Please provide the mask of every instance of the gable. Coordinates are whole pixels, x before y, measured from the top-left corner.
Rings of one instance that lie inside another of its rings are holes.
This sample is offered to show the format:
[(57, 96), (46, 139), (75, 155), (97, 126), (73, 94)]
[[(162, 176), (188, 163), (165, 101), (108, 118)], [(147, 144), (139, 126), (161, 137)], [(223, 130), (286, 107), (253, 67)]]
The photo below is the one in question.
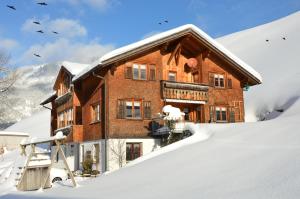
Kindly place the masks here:
[[(260, 74), (247, 64), (237, 57), (216, 41), (194, 25), (188, 24), (153, 36), (140, 41), (117, 49), (106, 54), (99, 59), (94, 65), (86, 71), (78, 75), (74, 79), (74, 81), (81, 78), (86, 74), (92, 71), (98, 67), (104, 67), (114, 63), (116, 63), (129, 58), (137, 54), (139, 54), (153, 48), (167, 44), (177, 39), (179, 39), (187, 35), (191, 35), (199, 41), (208, 49), (222, 57), (229, 63), (237, 70), (248, 78), (250, 85), (260, 84), (262, 81)], [(191, 44), (192, 48), (198, 47)]]

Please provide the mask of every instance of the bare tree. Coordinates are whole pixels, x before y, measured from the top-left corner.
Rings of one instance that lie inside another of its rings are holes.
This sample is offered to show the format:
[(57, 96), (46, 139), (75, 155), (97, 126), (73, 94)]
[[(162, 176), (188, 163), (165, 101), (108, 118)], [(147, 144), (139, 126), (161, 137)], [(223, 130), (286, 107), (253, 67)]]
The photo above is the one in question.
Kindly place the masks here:
[(112, 159), (118, 163), (119, 167), (119, 168), (123, 167), (125, 160), (126, 157), (125, 156), (126, 151), (125, 144), (126, 143), (125, 140), (121, 139), (116, 139), (118, 140), (111, 140), (110, 147), (110, 149), (112, 153)]
[(4, 52), (5, 51), (0, 51), (0, 94), (4, 94), (3, 93), (8, 91), (12, 86), (15, 82), (17, 78), (17, 76), (15, 70), (10, 69), (6, 66), (8, 63), (10, 58), (11, 57)]

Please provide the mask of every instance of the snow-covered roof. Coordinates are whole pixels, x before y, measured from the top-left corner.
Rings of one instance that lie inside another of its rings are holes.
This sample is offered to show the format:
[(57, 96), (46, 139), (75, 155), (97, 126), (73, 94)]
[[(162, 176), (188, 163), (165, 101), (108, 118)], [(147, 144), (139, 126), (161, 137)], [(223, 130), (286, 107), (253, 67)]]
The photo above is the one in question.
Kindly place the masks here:
[(113, 62), (114, 61), (118, 60), (119, 56), (127, 54), (133, 53), (141, 51), (150, 47), (153, 47), (175, 38), (178, 38), (188, 33), (193, 33), (202, 40), (213, 48), (221, 53), (228, 58), (237, 65), (239, 66), (239, 69), (251, 76), (258, 82), (256, 83), (261, 83), (262, 79), (261, 75), (250, 66), (236, 56), (228, 50), (222, 45), (208, 35), (196, 26), (191, 24), (187, 24), (152, 36), (140, 41), (131, 44), (117, 49), (110, 52), (104, 55), (98, 60), (89, 67), (84, 70), (74, 77), (72, 81), (75, 81), (98, 66), (103, 66)]
[(40, 103), (40, 105), (43, 105), (48, 103), (52, 101), (56, 96), (56, 91), (54, 91), (46, 97), (45, 96), (45, 100), (44, 98)]
[(30, 135), (27, 133), (19, 132), (5, 131), (0, 131), (0, 136), (18, 136), (27, 137)]
[(89, 64), (84, 64), (71, 62), (67, 61), (63, 61), (61, 64), (64, 68), (68, 70), (72, 75), (76, 75), (80, 73), (83, 70), (89, 66)]

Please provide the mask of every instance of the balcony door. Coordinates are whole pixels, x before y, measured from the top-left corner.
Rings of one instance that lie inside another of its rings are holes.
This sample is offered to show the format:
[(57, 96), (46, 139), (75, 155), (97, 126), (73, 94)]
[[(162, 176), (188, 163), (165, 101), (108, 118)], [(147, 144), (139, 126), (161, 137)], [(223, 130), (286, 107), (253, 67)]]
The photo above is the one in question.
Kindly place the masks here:
[(203, 110), (204, 112), (203, 105), (196, 104), (178, 103), (167, 103), (169, 104), (180, 109), (181, 111), (185, 113), (184, 120), (187, 122), (192, 122), (199, 123), (204, 122), (203, 115), (204, 115)]

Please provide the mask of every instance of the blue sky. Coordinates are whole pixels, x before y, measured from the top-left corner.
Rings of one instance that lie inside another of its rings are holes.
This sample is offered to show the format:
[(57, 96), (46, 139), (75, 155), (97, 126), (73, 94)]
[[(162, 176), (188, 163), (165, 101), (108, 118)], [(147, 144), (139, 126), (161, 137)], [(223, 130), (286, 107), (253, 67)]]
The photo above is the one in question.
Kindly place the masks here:
[[(195, 24), (214, 38), (249, 28), (275, 20), (300, 10), (300, 0), (186, 0), (65, 0), (0, 0), (0, 48), (11, 54), (10, 65), (17, 66), (65, 60), (80, 62), (91, 62), (110, 50), (136, 41), (153, 34), (188, 23)], [(48, 7), (35, 4), (42, 1), (48, 3)], [(11, 10), (5, 5), (14, 5), (17, 10)], [(33, 53), (41, 54), (41, 58), (34, 57)], [(32, 24), (33, 21), (40, 21), (41, 25)], [(39, 29), (44, 30), (44, 34), (36, 33)], [(51, 33), (57, 31), (58, 35)], [(162, 22), (168, 19), (168, 23)]]

